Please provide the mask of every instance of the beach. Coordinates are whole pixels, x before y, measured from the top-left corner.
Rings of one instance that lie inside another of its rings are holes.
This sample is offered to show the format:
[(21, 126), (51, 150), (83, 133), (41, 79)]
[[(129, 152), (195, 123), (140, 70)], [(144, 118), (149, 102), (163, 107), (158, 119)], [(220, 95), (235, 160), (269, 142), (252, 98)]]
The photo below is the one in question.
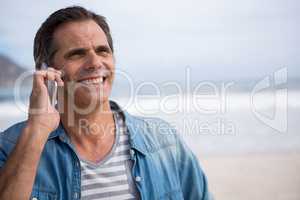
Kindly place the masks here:
[(199, 155), (199, 159), (207, 176), (210, 190), (216, 200), (300, 200), (300, 175), (299, 171), (300, 167), (300, 152), (288, 152), (286, 153), (269, 153), (253, 154), (231, 155)]
[[(156, 100), (145, 100), (139, 103), (144, 106), (144, 110), (153, 110), (156, 112), (148, 115), (161, 118), (167, 121), (174, 126), (187, 144), (197, 156), (207, 176), (210, 190), (216, 200), (300, 200), (300, 136), (298, 133), (300, 126), (298, 119), (300, 115), (300, 105), (298, 100), (300, 97), (300, 91), (296, 93), (290, 92), (288, 108), (287, 125), (287, 130), (283, 132), (276, 130), (270, 125), (261, 120), (257, 119), (248, 105), (249, 95), (245, 93), (237, 94), (233, 94), (227, 103), (228, 105), (225, 113), (209, 114), (204, 114), (191, 109), (186, 112), (183, 104), (183, 112), (172, 114), (166, 113), (161, 111)], [(28, 102), (17, 103), (12, 101), (0, 102), (0, 131), (4, 131), (8, 127), (17, 122), (27, 119), (26, 106)], [(126, 99), (118, 99), (117, 102), (132, 114), (141, 115), (145, 114), (136, 108), (141, 108), (133, 105), (126, 108)], [(209, 101), (200, 103), (210, 109), (217, 106), (214, 102)], [(261, 100), (259, 102), (263, 109), (269, 107), (269, 103)], [(172, 102), (168, 102), (167, 106), (175, 108), (177, 104)], [(268, 95), (262, 98), (268, 100)]]

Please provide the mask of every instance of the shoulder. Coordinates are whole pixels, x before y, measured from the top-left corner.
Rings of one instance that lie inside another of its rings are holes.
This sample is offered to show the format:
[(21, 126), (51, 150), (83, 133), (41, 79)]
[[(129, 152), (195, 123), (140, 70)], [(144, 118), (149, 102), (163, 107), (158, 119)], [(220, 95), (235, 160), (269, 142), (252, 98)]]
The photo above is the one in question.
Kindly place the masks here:
[(161, 128), (163, 127), (167, 129), (174, 129), (174, 128), (170, 123), (163, 119), (156, 117), (147, 117), (131, 115), (131, 116), (137, 124), (142, 124), (148, 126), (150, 128)]
[(152, 152), (156, 151), (162, 148), (173, 147), (177, 145), (178, 139), (178, 135), (176, 129), (167, 121), (160, 118), (154, 117), (144, 117), (131, 115), (126, 122), (127, 127), (133, 140), (138, 141), (142, 141), (149, 151)]
[(149, 134), (154, 134), (158, 136), (164, 137), (165, 136), (176, 135), (176, 131), (175, 127), (165, 120), (157, 117), (146, 117), (131, 115), (131, 119), (128, 121), (127, 125), (135, 127), (137, 129), (143, 129)]
[(17, 142), (18, 138), (20, 135), (23, 129), (26, 124), (26, 121), (21, 121), (11, 126), (2, 132), (0, 134), (0, 139), (1, 141), (4, 140), (8, 142), (16, 144), (15, 143)]

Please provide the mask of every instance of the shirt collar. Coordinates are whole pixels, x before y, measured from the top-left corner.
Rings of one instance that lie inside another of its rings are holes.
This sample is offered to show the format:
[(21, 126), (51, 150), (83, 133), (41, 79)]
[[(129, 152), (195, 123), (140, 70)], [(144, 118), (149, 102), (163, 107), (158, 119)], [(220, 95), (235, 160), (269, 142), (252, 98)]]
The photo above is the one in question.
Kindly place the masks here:
[(51, 133), (48, 138), (49, 139), (47, 140), (52, 139), (62, 134), (63, 134), (64, 130), (62, 126), (61, 121), (57, 129), (52, 132)]
[[(145, 126), (146, 126), (144, 121), (133, 116), (126, 111), (121, 109), (121, 108), (116, 102), (112, 101), (110, 101), (110, 103), (111, 109), (124, 115), (124, 118), (126, 126), (129, 132), (130, 143), (131, 147), (139, 152), (143, 155), (146, 155), (148, 151), (146, 147), (145, 140), (143, 132), (145, 130)], [(63, 126), (61, 122), (60, 123), (58, 127), (58, 128), (49, 135), (48, 140), (58, 137), (63, 141), (67, 141), (68, 137)]]
[(129, 138), (131, 147), (140, 153), (145, 156), (148, 152), (146, 143), (145, 142), (144, 134), (143, 134), (146, 127), (146, 126), (145, 122), (133, 116), (126, 111), (121, 109), (121, 108), (116, 102), (112, 101), (110, 101), (111, 108), (117, 112), (119, 112), (124, 116), (124, 120), (127, 128), (129, 132)]

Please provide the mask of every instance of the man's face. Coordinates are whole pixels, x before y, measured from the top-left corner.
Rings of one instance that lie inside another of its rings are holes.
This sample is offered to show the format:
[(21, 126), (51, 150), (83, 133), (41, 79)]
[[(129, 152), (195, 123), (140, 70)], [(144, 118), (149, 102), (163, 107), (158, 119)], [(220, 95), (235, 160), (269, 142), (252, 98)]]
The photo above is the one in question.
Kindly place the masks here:
[(66, 94), (70, 95), (74, 95), (74, 102), (78, 107), (83, 107), (92, 103), (108, 101), (111, 90), (114, 77), (114, 58), (105, 34), (99, 25), (92, 20), (84, 20), (86, 21), (71, 22), (61, 25), (54, 33), (54, 44), (56, 51), (53, 60), (54, 65), (56, 69), (62, 69), (64, 75), (63, 78), (65, 84), (64, 89)]

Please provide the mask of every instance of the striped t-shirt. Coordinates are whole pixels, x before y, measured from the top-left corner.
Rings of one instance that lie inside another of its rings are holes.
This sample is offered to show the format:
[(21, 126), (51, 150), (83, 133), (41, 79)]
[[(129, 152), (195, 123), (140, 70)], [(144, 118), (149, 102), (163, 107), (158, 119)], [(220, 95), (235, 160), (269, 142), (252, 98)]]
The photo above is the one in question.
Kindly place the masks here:
[(109, 154), (105, 156), (105, 158), (98, 163), (92, 163), (81, 159), (81, 200), (125, 200), (133, 199), (131, 200), (139, 199), (137, 191), (131, 175), (132, 162), (130, 159), (130, 149), (128, 133), (124, 121), (124, 117), (121, 113), (113, 111), (114, 118), (116, 127), (116, 138), (113, 147)]

